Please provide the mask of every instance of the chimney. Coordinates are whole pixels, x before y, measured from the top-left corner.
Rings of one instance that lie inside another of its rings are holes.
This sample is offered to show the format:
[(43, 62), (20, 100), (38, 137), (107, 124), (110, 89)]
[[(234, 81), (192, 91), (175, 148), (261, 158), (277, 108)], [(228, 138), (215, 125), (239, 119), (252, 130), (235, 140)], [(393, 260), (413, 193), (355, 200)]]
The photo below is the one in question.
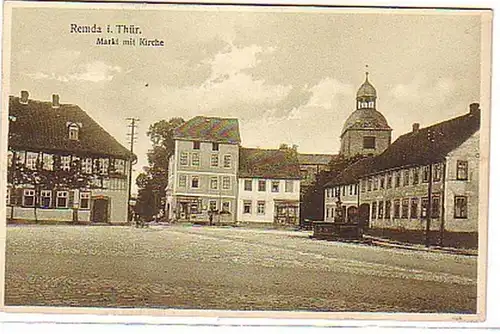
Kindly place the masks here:
[(23, 104), (28, 104), (28, 101), (29, 95), (28, 91), (22, 90), (21, 92), (20, 99), (20, 103)]
[(412, 128), (413, 132), (417, 132), (419, 129), (420, 124), (418, 123), (413, 123)]
[(52, 97), (52, 107), (55, 108), (59, 108), (60, 106), (59, 99), (59, 95), (57, 94), (53, 94)]
[(479, 103), (472, 103), (472, 105), (471, 103), (469, 107), (470, 109), (470, 114), (475, 115), (479, 115), (480, 113)]

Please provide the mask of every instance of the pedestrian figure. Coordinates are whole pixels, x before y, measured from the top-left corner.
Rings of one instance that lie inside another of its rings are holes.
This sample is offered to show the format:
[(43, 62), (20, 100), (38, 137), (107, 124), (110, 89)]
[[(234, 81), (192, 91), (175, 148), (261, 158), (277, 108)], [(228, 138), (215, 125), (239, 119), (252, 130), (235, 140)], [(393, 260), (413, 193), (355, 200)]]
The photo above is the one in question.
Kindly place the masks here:
[(209, 214), (209, 226), (212, 226), (213, 220), (213, 211), (210, 211)]

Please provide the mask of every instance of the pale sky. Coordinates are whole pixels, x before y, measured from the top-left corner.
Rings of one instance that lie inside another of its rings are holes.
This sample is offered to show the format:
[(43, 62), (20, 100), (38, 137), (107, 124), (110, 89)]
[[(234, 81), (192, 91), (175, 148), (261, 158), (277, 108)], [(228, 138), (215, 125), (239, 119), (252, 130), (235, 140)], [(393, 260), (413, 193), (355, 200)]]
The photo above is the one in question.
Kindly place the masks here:
[[(365, 64), (369, 64), (370, 80), (378, 92), (377, 109), (386, 117), (393, 130), (393, 138), (411, 130), (412, 123), (417, 122), (424, 126), (468, 112), (469, 103), (479, 102), (481, 27), (480, 15), (459, 15), (449, 11), (431, 15), (364, 13), (341, 13), (335, 10), (282, 12), (269, 8), (256, 10), (191, 10), (187, 8), (164, 11), (137, 10), (43, 9), (13, 9), (10, 95), (19, 95), (20, 90), (29, 90), (30, 98), (49, 101), (53, 93), (59, 94), (61, 103), (77, 104), (127, 148), (127, 117), (140, 117), (135, 154), (139, 156), (136, 175), (147, 162), (145, 154), (151, 145), (145, 134), (149, 125), (159, 120), (182, 116), (186, 120), (197, 115), (228, 117), (238, 117), (243, 145), (248, 147), (277, 148), (280, 143), (296, 144), (302, 153), (338, 153), (343, 122), (355, 110), (355, 93), (364, 80)], [(137, 37), (156, 38), (165, 40), (165, 47), (98, 46), (94, 43), (98, 36), (129, 37), (115, 34), (70, 34), (70, 23), (81, 25), (132, 24), (141, 28), (143, 34)]]

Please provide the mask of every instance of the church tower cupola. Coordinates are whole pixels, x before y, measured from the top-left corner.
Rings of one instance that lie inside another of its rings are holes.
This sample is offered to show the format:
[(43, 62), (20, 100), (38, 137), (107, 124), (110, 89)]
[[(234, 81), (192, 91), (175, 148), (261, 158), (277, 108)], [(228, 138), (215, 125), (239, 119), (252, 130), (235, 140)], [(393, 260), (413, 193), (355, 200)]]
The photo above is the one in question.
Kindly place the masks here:
[(357, 156), (364, 156), (377, 155), (381, 153), (388, 147), (391, 142), (391, 134), (392, 130), (383, 114), (376, 109), (377, 92), (373, 85), (368, 80), (368, 72), (365, 72), (365, 82), (359, 88), (356, 95), (356, 108), (346, 120), (341, 132), (341, 144), (340, 155), (346, 158)]
[(365, 72), (366, 77), (364, 83), (360, 87), (357, 92), (356, 99), (357, 104), (355, 109), (366, 109), (364, 108), (376, 109), (376, 102), (377, 94), (375, 89), (373, 85), (369, 82), (368, 77), (369, 73)]

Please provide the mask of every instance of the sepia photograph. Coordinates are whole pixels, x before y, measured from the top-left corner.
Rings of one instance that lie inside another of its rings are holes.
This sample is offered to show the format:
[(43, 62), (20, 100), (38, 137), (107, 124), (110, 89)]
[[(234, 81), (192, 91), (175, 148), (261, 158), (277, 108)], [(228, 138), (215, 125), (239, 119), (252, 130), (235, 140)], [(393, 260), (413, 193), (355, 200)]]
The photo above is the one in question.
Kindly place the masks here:
[(65, 312), (168, 315), (173, 314), (276, 317), (280, 318), (433, 319), (483, 321), (486, 313), (486, 263), (488, 208), (492, 10), (484, 9), (347, 8), (334, 6), (83, 3), (5, 1), (3, 31), (2, 146), (2, 237), (5, 242), (2, 311)]

